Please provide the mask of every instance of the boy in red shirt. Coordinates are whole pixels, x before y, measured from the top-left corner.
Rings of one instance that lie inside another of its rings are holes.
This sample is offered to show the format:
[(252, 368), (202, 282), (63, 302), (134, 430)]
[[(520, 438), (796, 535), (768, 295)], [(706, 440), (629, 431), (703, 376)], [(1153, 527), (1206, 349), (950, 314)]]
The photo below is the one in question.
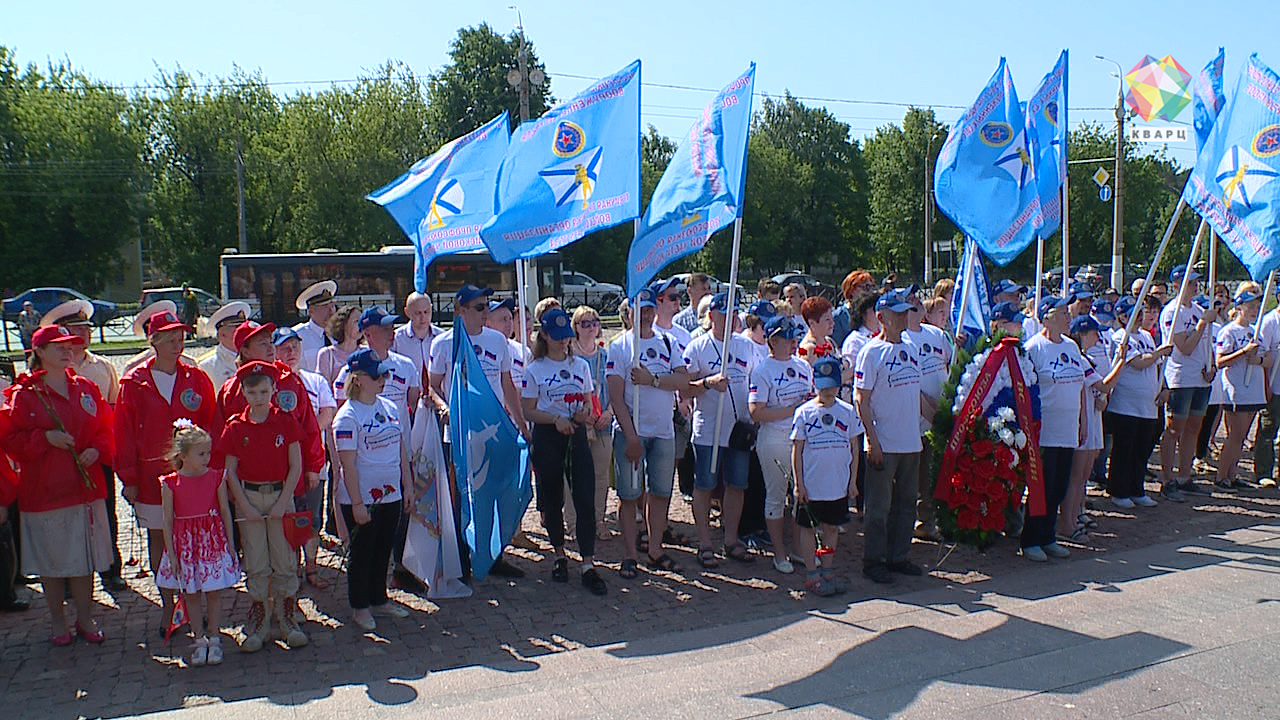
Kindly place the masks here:
[(225, 471), (238, 518), (247, 591), (252, 603), (240, 648), (244, 652), (255, 652), (261, 648), (269, 632), (270, 621), (266, 609), (268, 598), (274, 599), (273, 609), (282, 634), (291, 649), (307, 645), (308, 639), (297, 623), (297, 552), (286, 541), (282, 519), (285, 513), (292, 510), (292, 498), (302, 473), (302, 428), (295, 418), (271, 404), (279, 371), (273, 364), (255, 361), (244, 364), (237, 372), (236, 378), (247, 408), (228, 418), (218, 445), (225, 455)]

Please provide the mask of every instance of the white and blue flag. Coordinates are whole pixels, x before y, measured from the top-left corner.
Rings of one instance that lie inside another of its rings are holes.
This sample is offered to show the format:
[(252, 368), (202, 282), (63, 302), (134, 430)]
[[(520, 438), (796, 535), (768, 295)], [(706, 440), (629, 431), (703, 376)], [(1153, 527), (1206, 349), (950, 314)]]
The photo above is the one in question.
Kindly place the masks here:
[(592, 232), (636, 218), (640, 213), (640, 60), (624, 69), (593, 84), (580, 94), (516, 129), (499, 170), (493, 206), (494, 217), (482, 227), (480, 235), (496, 263), (509, 263), (517, 259), (535, 257), (563, 247)]
[(971, 347), (977, 338), (987, 335), (991, 316), (990, 290), (982, 260), (982, 253), (971, 239), (965, 242), (951, 304), (951, 322), (957, 333), (964, 333), (970, 341), (965, 344)]
[(1055, 66), (1043, 79), (1028, 101), (1026, 108), (1026, 121), (1033, 151), (1034, 167), (1041, 211), (1037, 232), (1038, 237), (1047, 238), (1054, 234), (1062, 224), (1061, 189), (1066, 179), (1067, 165), (1067, 100), (1068, 52), (1063, 50)]
[(668, 263), (702, 249), (713, 234), (741, 216), (745, 173), (747, 143), (750, 127), (755, 67), (753, 62), (748, 70), (719, 92), (704, 109), (683, 140), (657, 185), (629, 252), (627, 266), (627, 295), (634, 298)]
[(472, 132), (447, 143), (429, 157), (419, 160), (405, 173), (384, 187), (369, 194), (367, 199), (385, 208), (415, 246), (415, 287), (420, 293), (427, 290), (427, 267), (436, 256), (484, 248), (480, 235), (480, 227), (493, 217), (492, 198), (498, 171), (509, 142), (508, 113), (504, 113)]

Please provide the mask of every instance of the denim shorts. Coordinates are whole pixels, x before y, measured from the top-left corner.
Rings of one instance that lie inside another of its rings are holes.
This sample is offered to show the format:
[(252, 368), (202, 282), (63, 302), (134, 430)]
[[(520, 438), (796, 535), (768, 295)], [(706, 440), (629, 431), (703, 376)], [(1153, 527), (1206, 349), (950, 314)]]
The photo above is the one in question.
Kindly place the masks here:
[(630, 501), (639, 499), (645, 490), (657, 497), (669, 498), (672, 493), (675, 468), (675, 438), (652, 438), (640, 437), (643, 453), (638, 473), (625, 455), (626, 435), (618, 429), (613, 434), (613, 454), (614, 458), (616, 491), (620, 500)]
[(747, 489), (750, 469), (750, 452), (721, 446), (716, 459), (718, 467), (712, 468), (713, 447), (694, 443), (695, 465), (695, 488), (702, 491), (714, 491), (719, 479), (719, 470), (723, 468), (723, 478), (727, 487), (740, 490)]
[(1167, 404), (1168, 411), (1171, 416), (1178, 419), (1183, 419), (1191, 415), (1204, 417), (1212, 389), (1208, 387), (1194, 387), (1192, 388), (1170, 388)]

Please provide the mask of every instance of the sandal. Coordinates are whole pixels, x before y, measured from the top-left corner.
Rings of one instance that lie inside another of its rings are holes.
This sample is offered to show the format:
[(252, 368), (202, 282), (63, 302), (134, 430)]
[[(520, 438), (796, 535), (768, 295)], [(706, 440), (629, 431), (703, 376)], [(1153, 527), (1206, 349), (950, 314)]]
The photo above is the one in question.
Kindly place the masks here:
[(839, 593), (833, 578), (827, 578), (815, 573), (811, 573), (806, 580), (805, 585), (805, 590), (821, 597), (828, 597), (833, 596)]
[(698, 554), (698, 560), (701, 566), (708, 569), (719, 567), (719, 562), (714, 551), (709, 548), (702, 548)]
[(649, 569), (655, 571), (678, 572), (680, 567), (669, 555), (665, 553), (656, 558), (649, 557), (647, 563)]
[(625, 579), (634, 579), (637, 575), (637, 561), (629, 559), (622, 560), (618, 575)]
[(1086, 513), (1083, 512), (1078, 515), (1077, 522), (1077, 528), (1083, 527), (1089, 529), (1094, 529), (1098, 527), (1098, 524), (1096, 520)]
[(319, 590), (327, 589), (331, 585), (328, 581), (319, 576), (318, 570), (312, 569), (313, 570), (308, 570), (303, 574), (308, 585)]
[(561, 557), (556, 559), (553, 566), (551, 577), (554, 582), (564, 583), (568, 581), (568, 571), (566, 558)]
[(730, 558), (738, 562), (745, 563), (753, 562), (754, 558), (743, 544), (739, 542), (725, 548), (725, 555)]

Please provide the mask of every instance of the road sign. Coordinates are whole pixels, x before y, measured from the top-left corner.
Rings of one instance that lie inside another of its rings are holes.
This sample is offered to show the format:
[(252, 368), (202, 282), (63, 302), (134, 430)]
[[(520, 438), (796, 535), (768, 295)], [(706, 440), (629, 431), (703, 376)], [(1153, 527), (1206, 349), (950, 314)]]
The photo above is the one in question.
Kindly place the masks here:
[(1099, 190), (1099, 197), (1102, 202), (1107, 202), (1111, 199), (1112, 193), (1110, 186), (1106, 185), (1102, 185)]
[(1092, 176), (1092, 178), (1099, 187), (1105, 186), (1111, 176), (1105, 168), (1099, 167)]

